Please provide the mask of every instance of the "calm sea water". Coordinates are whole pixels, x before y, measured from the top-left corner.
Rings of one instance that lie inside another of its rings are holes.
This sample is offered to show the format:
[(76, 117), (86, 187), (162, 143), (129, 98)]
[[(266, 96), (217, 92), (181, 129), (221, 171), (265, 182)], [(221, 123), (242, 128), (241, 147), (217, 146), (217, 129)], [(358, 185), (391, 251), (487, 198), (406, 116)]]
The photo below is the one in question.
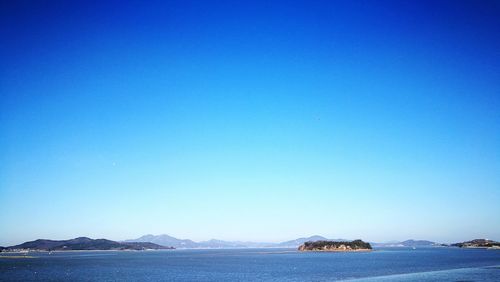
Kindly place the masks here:
[(130, 252), (67, 252), (47, 254), (46, 253), (34, 254), (35, 258), (0, 258), (0, 281), (193, 281), (333, 281), (351, 279), (362, 281), (500, 281), (500, 250), (444, 248), (423, 248), (414, 250), (401, 248), (389, 248), (366, 253), (300, 253), (290, 249), (244, 249), (222, 250), (177, 250)]

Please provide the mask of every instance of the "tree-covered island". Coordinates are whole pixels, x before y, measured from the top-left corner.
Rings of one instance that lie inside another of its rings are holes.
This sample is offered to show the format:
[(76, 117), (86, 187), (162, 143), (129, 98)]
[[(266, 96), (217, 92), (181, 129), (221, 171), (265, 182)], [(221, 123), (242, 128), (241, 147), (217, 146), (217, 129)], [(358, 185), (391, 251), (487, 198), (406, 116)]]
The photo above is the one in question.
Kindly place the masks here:
[(372, 249), (371, 245), (368, 243), (358, 239), (353, 241), (324, 241), (306, 242), (298, 247), (298, 251), (327, 251), (333, 252), (356, 251), (371, 251)]

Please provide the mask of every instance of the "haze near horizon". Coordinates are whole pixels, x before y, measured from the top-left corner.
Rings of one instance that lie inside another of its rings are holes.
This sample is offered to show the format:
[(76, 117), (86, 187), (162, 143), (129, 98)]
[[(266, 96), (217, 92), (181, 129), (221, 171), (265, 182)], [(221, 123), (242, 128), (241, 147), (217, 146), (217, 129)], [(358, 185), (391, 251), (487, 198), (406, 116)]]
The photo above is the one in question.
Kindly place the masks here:
[(123, 240), (150, 234), (163, 234), (200, 241), (211, 239), (276, 242), (318, 234), (330, 238), (344, 238), (380, 242), (392, 240), (422, 239), (440, 242), (456, 242), (479, 238), (500, 239), (500, 83), (500, 5), (495, 1), (253, 1), (246, 3), (225, 1), (3, 1), (0, 5), (0, 62), (0, 245), (12, 245), (39, 238), (66, 239), (82, 236)]

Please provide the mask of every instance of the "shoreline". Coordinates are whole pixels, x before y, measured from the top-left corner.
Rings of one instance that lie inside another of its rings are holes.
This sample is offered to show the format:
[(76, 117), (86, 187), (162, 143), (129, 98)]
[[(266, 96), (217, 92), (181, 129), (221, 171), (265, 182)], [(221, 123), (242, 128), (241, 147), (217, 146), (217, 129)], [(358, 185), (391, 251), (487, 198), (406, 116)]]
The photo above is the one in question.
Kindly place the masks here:
[[(42, 254), (53, 253), (60, 253), (83, 252), (135, 252), (168, 251), (178, 251), (201, 250), (246, 250), (253, 249), (257, 250), (270, 249), (283, 249), (290, 250), (290, 252), (358, 252), (371, 252), (376, 251), (380, 249), (403, 248), (404, 247), (375, 247), (371, 249), (359, 249), (343, 250), (345, 249), (331, 250), (316, 249), (312, 250), (299, 250), (295, 247), (253, 247), (249, 248), (187, 248), (165, 249), (154, 249), (136, 250), (128, 249), (122, 250), (118, 249), (114, 250), (55, 250), (51, 251), (45, 250), (16, 251), (6, 251), (0, 252), (0, 257), (6, 257), (10, 254), (16, 255), (29, 254), (44, 253)], [(500, 250), (500, 247), (444, 247), (442, 248), (467, 249), (473, 249), (496, 250)], [(432, 246), (431, 248), (437, 248), (440, 246)]]
[(177, 250), (175, 249), (152, 249), (138, 250), (134, 250), (130, 249), (122, 250), (116, 249), (118, 250), (56, 250), (50, 251), (46, 250), (42, 250), (20, 251), (16, 251), (0, 252), (0, 257), (4, 254), (25, 254), (44, 253), (59, 253), (80, 252), (134, 252), (155, 251), (168, 251)]
[(496, 246), (491, 247), (475, 246), (469, 246), (465, 247), (459, 247), (457, 248), (464, 249), (479, 249), (496, 250), (500, 250), (500, 247), (496, 247)]

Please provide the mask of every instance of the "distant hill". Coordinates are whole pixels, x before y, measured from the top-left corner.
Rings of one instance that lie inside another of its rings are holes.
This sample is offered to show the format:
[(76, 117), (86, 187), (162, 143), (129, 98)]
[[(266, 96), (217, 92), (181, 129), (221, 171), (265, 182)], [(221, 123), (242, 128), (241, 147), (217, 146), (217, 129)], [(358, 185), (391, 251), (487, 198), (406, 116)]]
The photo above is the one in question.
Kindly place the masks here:
[[(211, 239), (211, 240), (199, 242), (198, 244), (200, 248), (245, 248), (249, 247), (248, 244), (244, 242), (236, 242), (219, 240), (215, 239)], [(248, 242), (248, 243), (252, 243), (253, 242)]]
[(451, 246), (459, 247), (464, 248), (500, 248), (500, 242), (492, 241), (494, 240), (482, 239), (474, 239), (474, 240), (458, 243), (452, 244)]
[(135, 242), (148, 242), (153, 243), (164, 246), (172, 246), (176, 248), (200, 248), (200, 247), (199, 243), (197, 243), (191, 240), (187, 239), (178, 239), (171, 236), (165, 234), (159, 235), (153, 235), (149, 234), (140, 237), (136, 239), (125, 240), (124, 242), (126, 243)]
[(78, 238), (67, 240), (52, 240), (40, 239), (23, 243), (15, 246), (6, 247), (3, 251), (24, 250), (56, 251), (65, 250), (135, 250), (158, 249), (170, 249), (172, 248), (148, 242), (142, 242), (124, 243), (103, 239), (92, 239), (85, 237), (78, 237)]
[(435, 246), (440, 244), (431, 241), (423, 240), (415, 240), (411, 239), (409, 240), (408, 240), (401, 242), (402, 245), (408, 247), (414, 247), (431, 246)]
[(410, 240), (400, 241), (402, 242), (396, 241), (384, 243), (370, 243), (375, 247), (425, 247), (440, 246), (440, 244), (431, 241), (423, 240), (418, 240), (408, 239)]

